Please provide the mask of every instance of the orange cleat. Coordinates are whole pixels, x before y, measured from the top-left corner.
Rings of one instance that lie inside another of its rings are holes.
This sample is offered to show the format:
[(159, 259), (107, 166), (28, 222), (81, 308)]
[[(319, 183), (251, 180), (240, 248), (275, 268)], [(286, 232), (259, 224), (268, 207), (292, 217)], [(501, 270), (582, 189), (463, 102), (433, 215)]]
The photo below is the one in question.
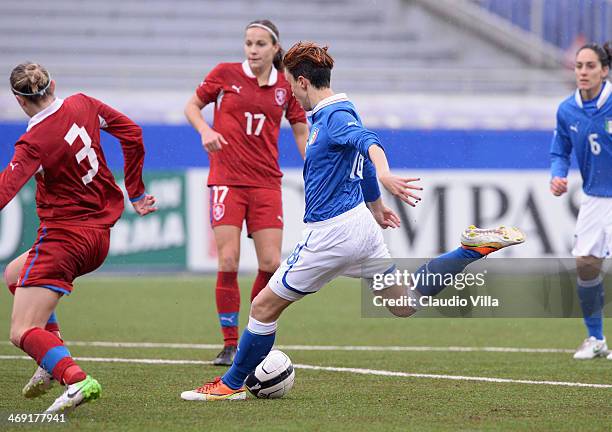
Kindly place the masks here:
[(235, 390), (230, 388), (224, 384), (220, 377), (216, 377), (212, 382), (208, 382), (194, 390), (186, 391), (181, 393), (181, 397), (183, 400), (196, 401), (210, 401), (233, 400), (246, 400), (246, 391), (244, 387)]

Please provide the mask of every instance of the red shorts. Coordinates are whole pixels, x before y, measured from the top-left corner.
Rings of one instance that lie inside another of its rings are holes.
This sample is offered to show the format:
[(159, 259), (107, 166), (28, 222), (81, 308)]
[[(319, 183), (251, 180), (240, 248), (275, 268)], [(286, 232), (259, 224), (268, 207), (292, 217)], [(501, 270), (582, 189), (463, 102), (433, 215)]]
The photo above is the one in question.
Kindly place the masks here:
[(276, 190), (264, 188), (231, 186), (214, 185), (209, 187), (210, 209), (210, 219), (212, 227), (224, 225), (231, 225), (241, 228), (245, 219), (249, 236), (254, 232), (267, 228), (283, 228), (282, 196), (280, 190)]
[(72, 283), (75, 278), (93, 271), (103, 263), (108, 253), (110, 242), (110, 228), (74, 227), (47, 227), (42, 224), (38, 231), (38, 237), (29, 253), (16, 285), (18, 287), (44, 287), (63, 294), (70, 294), (73, 287)]

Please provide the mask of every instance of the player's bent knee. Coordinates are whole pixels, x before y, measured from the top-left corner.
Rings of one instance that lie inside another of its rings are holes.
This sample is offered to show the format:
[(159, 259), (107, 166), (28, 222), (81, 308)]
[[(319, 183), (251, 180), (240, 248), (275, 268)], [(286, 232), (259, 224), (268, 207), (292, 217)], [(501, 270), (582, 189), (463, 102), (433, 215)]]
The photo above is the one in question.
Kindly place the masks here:
[(603, 259), (592, 256), (582, 256), (576, 258), (576, 261), (578, 277), (583, 280), (591, 280), (596, 279), (600, 275)]
[(394, 316), (402, 318), (406, 318), (411, 316), (418, 311), (408, 306), (399, 307), (395, 307), (387, 306), (387, 308)]
[(284, 303), (275, 302), (273, 297), (260, 294), (252, 301), (250, 312), (250, 316), (261, 322), (269, 322), (276, 321), (280, 316), (283, 311), (288, 306)]
[(250, 316), (254, 318), (259, 321), (268, 322), (275, 319), (274, 316), (272, 305), (267, 301), (260, 294), (252, 301), (250, 312)]
[[(418, 311), (416, 307), (411, 307), (410, 304), (417, 305), (418, 297), (414, 290), (407, 289), (406, 287), (399, 285), (395, 285), (375, 292), (375, 294), (380, 295), (382, 298), (383, 305), (395, 316), (405, 318), (411, 316)], [(409, 303), (411, 301), (414, 303)]]

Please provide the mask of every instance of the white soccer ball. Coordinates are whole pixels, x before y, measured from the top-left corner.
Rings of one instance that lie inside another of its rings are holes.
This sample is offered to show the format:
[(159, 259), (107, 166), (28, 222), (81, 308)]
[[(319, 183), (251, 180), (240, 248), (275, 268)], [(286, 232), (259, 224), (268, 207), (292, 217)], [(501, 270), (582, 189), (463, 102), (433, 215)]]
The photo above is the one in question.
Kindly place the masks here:
[(268, 355), (256, 368), (254, 372), (248, 375), (245, 381), (245, 385), (249, 392), (258, 398), (280, 398), (287, 394), (293, 386), (295, 377), (295, 372), (291, 361), (287, 355), (279, 350), (272, 350)]

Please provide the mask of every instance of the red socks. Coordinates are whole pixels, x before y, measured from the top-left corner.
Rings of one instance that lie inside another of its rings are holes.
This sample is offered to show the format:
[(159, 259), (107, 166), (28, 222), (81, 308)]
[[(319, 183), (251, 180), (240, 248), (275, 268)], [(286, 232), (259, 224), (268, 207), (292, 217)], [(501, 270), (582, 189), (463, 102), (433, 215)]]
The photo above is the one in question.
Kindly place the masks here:
[[(237, 272), (218, 272), (215, 292), (217, 309), (220, 324), (225, 346), (236, 346), (238, 338), (238, 321), (240, 305), (240, 292), (237, 277)], [(251, 302), (267, 284), (273, 274), (259, 270), (252, 287), (251, 296)]]
[(59, 324), (56, 317), (55, 312), (52, 312), (44, 329), (52, 333), (61, 340), (62, 338), (61, 339)]
[(67, 367), (63, 374), (63, 382), (68, 385), (76, 383), (81, 381), (85, 379), (86, 375), (82, 369), (76, 364)]
[(252, 288), (251, 295), (251, 303), (259, 293), (268, 283), (270, 279), (273, 275), (273, 273), (266, 272), (259, 269)]
[(238, 338), (238, 318), (240, 306), (240, 293), (237, 278), (237, 272), (218, 272), (215, 292), (217, 309), (225, 346), (236, 346)]
[(61, 340), (52, 333), (39, 327), (35, 327), (28, 330), (22, 335), (20, 343), (20, 348), (34, 359), (39, 365), (52, 374), (54, 378), (60, 383), (71, 384), (81, 381), (86, 378), (86, 374), (82, 370), (73, 360), (68, 350), (63, 344)]

